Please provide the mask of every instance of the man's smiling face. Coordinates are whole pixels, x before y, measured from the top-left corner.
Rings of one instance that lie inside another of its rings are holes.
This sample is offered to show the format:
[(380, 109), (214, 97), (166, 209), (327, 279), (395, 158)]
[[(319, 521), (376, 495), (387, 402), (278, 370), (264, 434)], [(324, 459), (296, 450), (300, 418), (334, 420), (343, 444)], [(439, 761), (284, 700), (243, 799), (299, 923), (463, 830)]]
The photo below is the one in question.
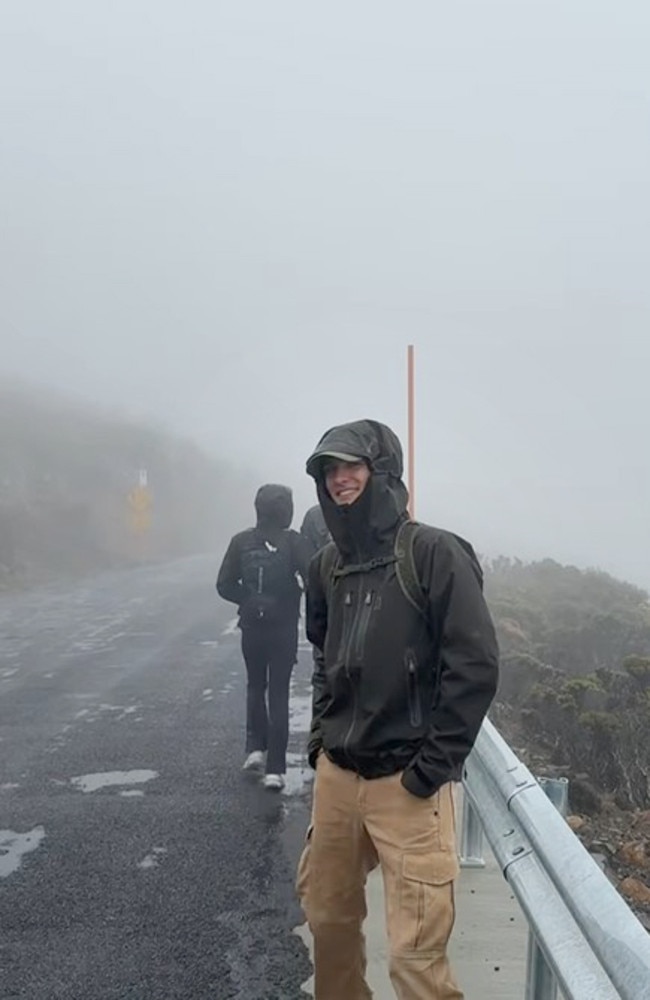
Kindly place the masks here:
[(368, 465), (362, 460), (351, 462), (332, 459), (327, 462), (324, 472), (325, 476), (325, 485), (330, 496), (335, 503), (340, 506), (350, 505), (356, 501), (365, 488), (371, 474)]

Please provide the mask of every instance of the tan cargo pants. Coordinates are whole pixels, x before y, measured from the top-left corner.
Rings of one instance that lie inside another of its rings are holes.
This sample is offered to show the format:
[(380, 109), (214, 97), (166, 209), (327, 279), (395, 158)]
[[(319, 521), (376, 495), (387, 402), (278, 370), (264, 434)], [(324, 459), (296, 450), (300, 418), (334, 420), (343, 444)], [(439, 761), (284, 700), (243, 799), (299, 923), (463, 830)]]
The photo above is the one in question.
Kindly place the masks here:
[(312, 819), (298, 871), (297, 891), (314, 940), (315, 1000), (366, 1000), (373, 996), (365, 980), (366, 963), (365, 942), (362, 927), (366, 914), (365, 885), (367, 875), (379, 862), (384, 882), (385, 912), (390, 949), (389, 972), (398, 1000), (464, 1000), (452, 974), (447, 956), (447, 945), (454, 923), (454, 882), (459, 870), (456, 848), (452, 784), (445, 785), (430, 799), (419, 799), (404, 789), (398, 775), (366, 781), (353, 772), (340, 769), (321, 752), (318, 759), (314, 784)]

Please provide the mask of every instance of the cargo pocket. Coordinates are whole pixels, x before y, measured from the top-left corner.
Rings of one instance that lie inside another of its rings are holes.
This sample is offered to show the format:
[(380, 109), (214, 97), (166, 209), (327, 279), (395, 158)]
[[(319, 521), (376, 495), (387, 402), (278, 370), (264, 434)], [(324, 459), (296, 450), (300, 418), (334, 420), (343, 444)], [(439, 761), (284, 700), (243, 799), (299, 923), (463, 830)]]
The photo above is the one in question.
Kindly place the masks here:
[(453, 883), (459, 872), (459, 865), (456, 853), (451, 850), (418, 854), (411, 853), (403, 854), (399, 920), (401, 925), (398, 934), (401, 949), (409, 951), (428, 952), (444, 952), (453, 926), (455, 913)]

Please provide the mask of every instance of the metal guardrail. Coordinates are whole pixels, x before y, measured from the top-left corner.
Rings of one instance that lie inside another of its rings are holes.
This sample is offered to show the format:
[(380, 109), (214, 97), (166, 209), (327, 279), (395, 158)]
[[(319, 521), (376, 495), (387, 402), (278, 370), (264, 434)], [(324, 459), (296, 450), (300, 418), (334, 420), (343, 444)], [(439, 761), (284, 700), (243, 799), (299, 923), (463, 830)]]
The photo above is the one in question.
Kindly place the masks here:
[(486, 719), (466, 764), (463, 782), (465, 797), (461, 843), (461, 864), (477, 868), (482, 865), (481, 830), (485, 833), (492, 850), (527, 919), (531, 933), (529, 949), (525, 1000), (556, 1000), (558, 986), (566, 1000), (650, 1000), (650, 936), (566, 822), (567, 782), (549, 782), (545, 790), (517, 757), (490, 721)]

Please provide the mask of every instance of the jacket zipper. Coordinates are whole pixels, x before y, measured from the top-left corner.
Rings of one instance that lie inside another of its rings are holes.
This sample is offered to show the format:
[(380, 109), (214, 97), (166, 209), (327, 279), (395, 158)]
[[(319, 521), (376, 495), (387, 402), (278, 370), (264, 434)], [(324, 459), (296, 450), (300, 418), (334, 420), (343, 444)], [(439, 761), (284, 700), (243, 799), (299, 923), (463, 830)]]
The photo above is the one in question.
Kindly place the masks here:
[[(343, 749), (354, 766), (354, 762), (348, 751), (349, 744), (356, 724), (358, 695), (357, 688), (351, 676), (349, 665), (351, 652), (354, 646), (355, 651), (362, 650), (369, 622), (370, 612), (372, 608), (372, 595), (369, 590), (363, 607), (359, 608), (363, 591), (363, 580), (360, 576), (358, 583), (357, 592), (357, 609), (351, 627), (345, 655), (345, 667), (352, 691), (353, 703), (353, 709), (352, 718), (344, 740)], [(350, 591), (346, 597), (346, 603), (352, 601), (352, 595)], [(357, 550), (357, 560), (361, 561), (361, 553)], [(354, 645), (354, 640), (361, 629), (361, 634)]]
[(342, 630), (340, 639), (338, 656), (342, 659), (345, 665), (346, 675), (349, 677), (347, 669), (347, 652), (349, 645), (349, 638), (353, 624), (353, 610), (352, 612), (353, 596), (352, 591), (349, 590), (345, 592), (343, 599), (343, 606), (344, 610)]
[[(354, 762), (350, 756), (348, 750), (356, 722), (357, 714), (357, 688), (355, 683), (352, 678), (349, 665), (350, 661), (350, 656), (356, 636), (358, 626), (359, 610), (356, 610), (351, 626), (347, 646), (345, 652), (345, 668), (352, 692), (353, 704), (352, 718), (344, 739), (343, 748), (349, 759), (354, 765)], [(363, 587), (361, 578), (359, 578), (357, 589), (358, 597), (360, 601)], [(346, 603), (352, 604), (352, 592), (350, 591), (346, 596)]]
[(352, 714), (352, 718), (344, 739), (343, 745), (343, 749), (346, 755), (354, 767), (355, 762), (349, 752), (349, 745), (355, 726), (357, 718), (357, 704), (358, 700), (357, 693), (357, 687), (351, 682), (353, 706)]
[(365, 645), (365, 641), (370, 621), (370, 617), (372, 612), (373, 592), (369, 589), (365, 596), (358, 618), (355, 647), (355, 655), (357, 660), (361, 660)]
[[(351, 679), (350, 670), (350, 662), (352, 650), (355, 645), (355, 639), (357, 634), (360, 614), (359, 607), (363, 587), (361, 577), (357, 585), (357, 603), (351, 624), (345, 651), (345, 668), (349, 680)], [(346, 596), (346, 605), (351, 606), (353, 602), (351, 590)]]
[(417, 673), (417, 662), (414, 654), (411, 650), (407, 650), (406, 655), (409, 713), (411, 726), (415, 728), (420, 728), (422, 721), (422, 715)]

